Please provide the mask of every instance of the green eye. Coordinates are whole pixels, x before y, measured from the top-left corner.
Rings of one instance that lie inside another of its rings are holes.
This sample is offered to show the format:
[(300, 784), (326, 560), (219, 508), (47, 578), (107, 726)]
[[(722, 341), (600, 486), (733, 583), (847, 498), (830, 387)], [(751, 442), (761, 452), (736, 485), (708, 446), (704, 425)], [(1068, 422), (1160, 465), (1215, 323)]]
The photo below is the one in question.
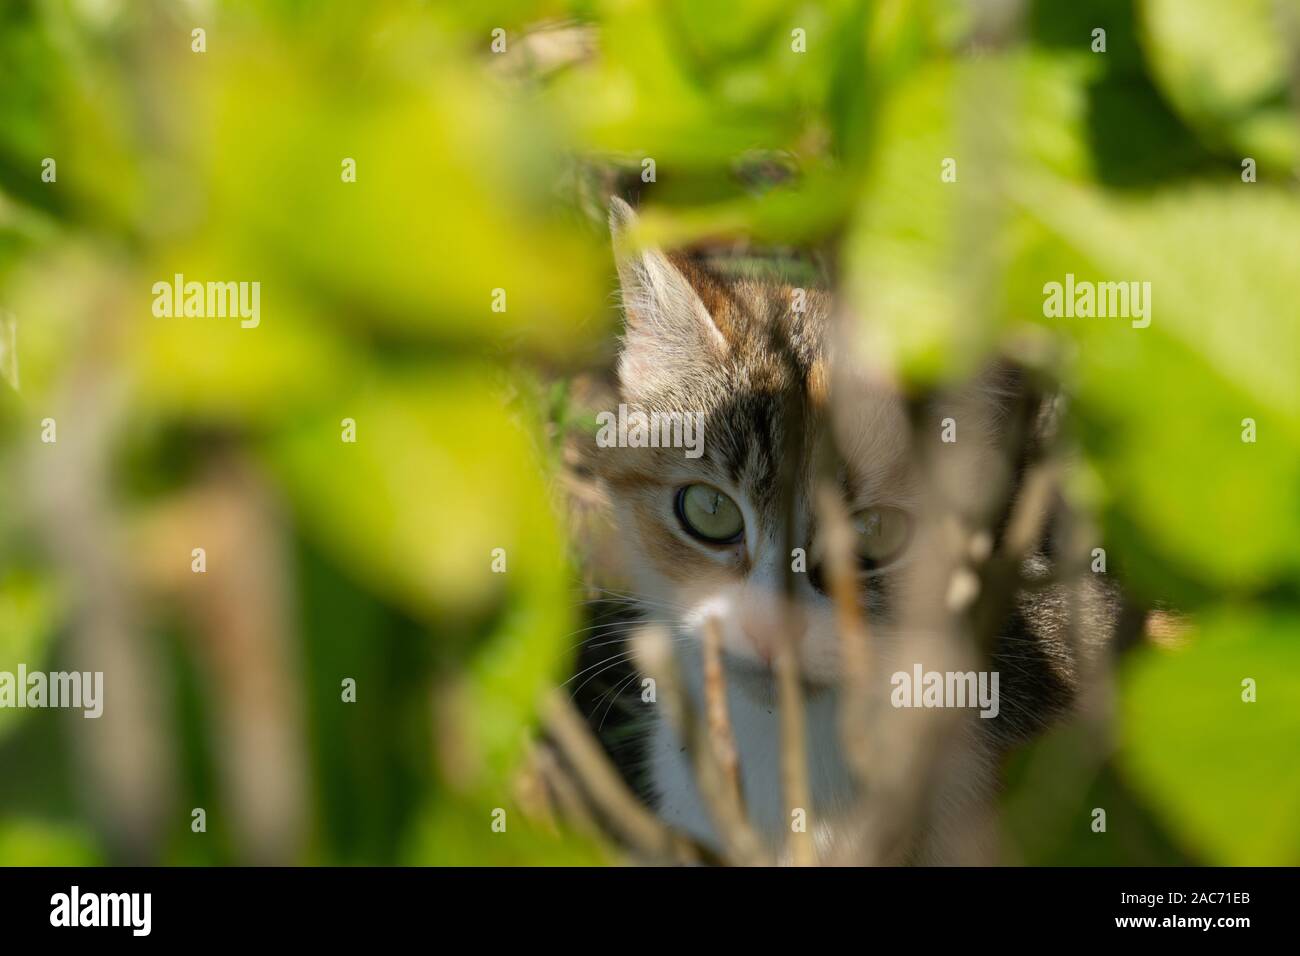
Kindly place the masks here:
[(857, 535), (856, 546), (857, 555), (864, 568), (871, 569), (878, 567), (892, 560), (899, 555), (910, 538), (911, 520), (907, 513), (899, 509), (888, 507), (873, 507), (857, 512), (853, 517), (853, 525)]
[(705, 484), (691, 484), (679, 490), (676, 500), (676, 509), (678, 517), (687, 531), (694, 536), (709, 543), (733, 543), (739, 540), (743, 532), (744, 525), (741, 513), (735, 502), (716, 488)]

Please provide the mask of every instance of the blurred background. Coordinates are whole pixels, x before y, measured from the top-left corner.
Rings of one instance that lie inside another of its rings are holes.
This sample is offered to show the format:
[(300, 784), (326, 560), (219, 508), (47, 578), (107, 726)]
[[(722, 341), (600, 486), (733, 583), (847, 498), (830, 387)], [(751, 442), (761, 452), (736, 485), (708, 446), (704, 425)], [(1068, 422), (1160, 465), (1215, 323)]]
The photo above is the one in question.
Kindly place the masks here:
[[(0, 669), (105, 671), (105, 712), (0, 709), (0, 864), (587, 864), (625, 860), (618, 843), (539, 813), (527, 770), (543, 697), (572, 673), (586, 617), (583, 535), (574, 533), (564, 438), (594, 426), (581, 382), (608, 380), (619, 324), (604, 212), (611, 193), (641, 201), (644, 235), (830, 282), (869, 327), (871, 348), (916, 392), (965, 376), (992, 353), (1015, 356), (1071, 395), (1070, 429), (1082, 452), (1069, 492), (1093, 516), (1109, 567), (1144, 607), (1177, 610), (1180, 627), (1147, 635), (1119, 659), (1105, 725), (1066, 724), (1013, 757), (1001, 808), (1004, 861), (1031, 864), (1300, 864), (1300, 120), (1300, 6), (1290, 0), (946, 0), (625, 0), (313, 3), (291, 0), (7, 0), (0, 8)], [(1152, 282), (1152, 325), (1043, 318), (1043, 285), (1067, 274)], [(259, 281), (261, 321), (154, 316), (154, 282)], [(1105, 837), (1089, 830), (1091, 808), (1108, 809)], [(939, 174), (956, 157), (956, 189)]]

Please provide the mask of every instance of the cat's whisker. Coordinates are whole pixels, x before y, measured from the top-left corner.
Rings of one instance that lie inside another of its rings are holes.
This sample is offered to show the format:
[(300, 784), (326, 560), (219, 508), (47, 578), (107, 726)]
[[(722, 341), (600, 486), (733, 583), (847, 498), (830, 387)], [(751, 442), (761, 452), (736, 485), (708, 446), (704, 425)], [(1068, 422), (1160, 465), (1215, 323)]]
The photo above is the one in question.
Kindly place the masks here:
[(563, 686), (568, 684), (592, 670), (608, 662), (618, 660), (630, 656), (631, 650), (621, 651), (615, 654), (607, 656), (571, 676), (568, 680), (565, 681)]
[(597, 648), (626, 643), (636, 636), (629, 632), (613, 639), (584, 645), (589, 648)]
[(612, 691), (615, 685), (609, 687), (598, 697), (588, 713), (584, 714), (589, 718), (592, 717)]
[[(625, 633), (620, 633), (614, 628), (608, 629), (601, 633), (592, 633), (569, 647), (570, 651), (581, 649), (591, 649), (616, 645), (627, 642), (635, 637), (640, 628), (635, 624), (629, 624)], [(652, 622), (668, 627), (671, 631), (672, 627), (671, 622)]]
[(671, 626), (673, 622), (665, 620), (648, 619), (636, 621), (618, 621), (592, 625), (576, 630), (565, 636), (570, 638), (585, 634), (588, 635), (570, 648), (570, 649), (582, 646), (592, 638), (603, 636), (597, 633), (586, 633), (603, 630), (612, 632), (623, 626), (631, 631), (645, 624), (655, 624)]
[[(630, 633), (612, 640), (589, 644), (585, 643), (576, 646), (584, 646), (592, 648), (602, 647), (626, 642), (635, 638), (637, 633)], [(672, 639), (672, 643), (678, 644), (688, 642), (693, 639), (693, 635), (689, 634), (683, 634)], [(639, 633), (639, 628), (634, 627), (630, 629)]]
[(624, 677), (620, 677), (609, 686), (605, 690), (596, 700), (590, 709), (588, 716), (594, 716), (608, 697), (619, 688), (625, 685), (630, 678), (634, 678), (637, 672), (634, 670), (632, 674)]
[(623, 690), (631, 683), (641, 676), (639, 671), (632, 674), (621, 683), (617, 687), (598, 726), (598, 731), (603, 730), (603, 726)]
[(690, 609), (685, 605), (660, 598), (644, 596), (602, 587), (590, 587), (588, 591), (606, 595), (614, 599), (625, 599), (628, 603), (641, 606), (653, 604), (685, 612)]
[(588, 683), (594, 678), (631, 658), (633, 651), (626, 651), (605, 659), (599, 663), (607, 665), (589, 676), (570, 693), (573, 698)]

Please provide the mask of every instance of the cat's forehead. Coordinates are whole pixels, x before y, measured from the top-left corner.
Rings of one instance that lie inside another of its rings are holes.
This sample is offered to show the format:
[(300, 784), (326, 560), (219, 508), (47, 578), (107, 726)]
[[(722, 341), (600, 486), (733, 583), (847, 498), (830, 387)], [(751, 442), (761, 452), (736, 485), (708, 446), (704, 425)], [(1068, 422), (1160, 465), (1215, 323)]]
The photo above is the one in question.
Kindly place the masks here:
[[(817, 445), (832, 430), (845, 462), (838, 479), (849, 497), (900, 497), (898, 487), (903, 478), (907, 428), (901, 403), (853, 375), (840, 375), (832, 396), (828, 335), (831, 303), (829, 293), (760, 280), (726, 278), (673, 255), (672, 265), (689, 283), (726, 344), (724, 353), (706, 358), (662, 352), (652, 373), (623, 384), (634, 393), (630, 397), (646, 410), (698, 416), (703, 425), (700, 457), (687, 459), (677, 449), (648, 450), (662, 481), (704, 480), (742, 492), (756, 510), (774, 517), (781, 507), (783, 473), (792, 475), (799, 498), (809, 499)], [(690, 316), (664, 315), (668, 325), (689, 326)]]
[[(776, 391), (739, 389), (721, 405), (706, 413), (703, 463), (716, 478), (744, 491), (755, 508), (761, 512), (778, 508), (782, 469), (790, 455), (799, 463), (810, 460), (810, 450), (803, 447), (813, 434), (812, 422), (807, 420), (808, 406), (792, 389)], [(791, 414), (805, 415), (804, 427), (793, 433)], [(798, 468), (794, 477), (799, 480), (804, 469)], [(805, 407), (795, 411), (791, 408), (796, 402)]]
[(825, 357), (818, 355), (811, 363), (777, 372), (767, 368), (759, 373), (739, 362), (713, 376), (694, 409), (702, 415), (701, 457), (687, 460), (679, 451), (660, 450), (661, 461), (672, 481), (706, 480), (743, 494), (758, 514), (775, 523), (783, 510), (782, 483), (788, 475), (799, 500), (809, 507), (823, 442), (833, 441), (841, 462), (834, 479), (849, 502), (906, 504), (912, 496), (908, 430), (904, 406), (899, 399), (852, 376), (838, 375), (834, 390), (828, 385), (832, 376)]
[(897, 397), (848, 377), (839, 377), (835, 392), (828, 391), (829, 374), (821, 358), (795, 383), (783, 389), (752, 388), (739, 381), (731, 394), (704, 415), (703, 454), (699, 463), (716, 478), (744, 492), (759, 510), (779, 509), (782, 473), (792, 475), (799, 497), (809, 498), (823, 441), (833, 441), (840, 460), (835, 479), (849, 499), (900, 502), (912, 497), (908, 431), (904, 407)]

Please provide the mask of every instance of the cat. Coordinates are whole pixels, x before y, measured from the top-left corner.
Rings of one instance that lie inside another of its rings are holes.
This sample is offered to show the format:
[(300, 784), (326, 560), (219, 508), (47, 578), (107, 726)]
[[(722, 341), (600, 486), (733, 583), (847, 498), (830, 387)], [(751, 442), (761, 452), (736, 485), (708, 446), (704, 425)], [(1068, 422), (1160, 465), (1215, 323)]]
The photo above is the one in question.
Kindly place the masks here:
[[(692, 700), (703, 698), (702, 629), (709, 618), (720, 628), (730, 712), (748, 815), (763, 839), (777, 851), (789, 826), (780, 785), (779, 713), (772, 667), (791, 600), (798, 606), (795, 640), (806, 700), (806, 748), (817, 846), (824, 857), (834, 853), (860, 792), (840, 746), (839, 716), (842, 670), (835, 606), (828, 592), (814, 500), (818, 449), (828, 437), (840, 451), (839, 484), (859, 560), (858, 600), (881, 656), (875, 678), (912, 667), (908, 634), (899, 631), (906, 603), (918, 600), (915, 564), (941, 526), (923, 515), (925, 476), (911, 439), (917, 409), (863, 371), (833, 362), (832, 295), (755, 278), (730, 278), (690, 257), (632, 245), (636, 213), (616, 197), (609, 213), (625, 322), (617, 363), (618, 402), (646, 413), (703, 415), (703, 454), (692, 458), (671, 447), (601, 447), (592, 452), (592, 465), (610, 510), (624, 578), (618, 601), (666, 627)], [(961, 723), (950, 782), (925, 795), (925, 827), (901, 854), (905, 863), (989, 862), (994, 852), (990, 812), (998, 761), (1008, 746), (1034, 734), (1069, 705), (1080, 669), (1102, 652), (1114, 623), (1116, 601), (1105, 589), (1089, 587), (1079, 604), (1055, 584), (1017, 595), (1000, 629), (987, 668), (1001, 675), (999, 715)], [(642, 790), (662, 820), (711, 848), (720, 844), (677, 731), (650, 706)], [(961, 418), (961, 493), (996, 483), (1009, 405), (1027, 392), (1015, 371), (1000, 369), (976, 383), (994, 401)], [(621, 656), (620, 686), (640, 686), (625, 675), (627, 653), (605, 653), (620, 641), (605, 624), (582, 659), (583, 674)], [(1023, 569), (1031, 576), (1049, 574), (1055, 559), (1050, 521)], [(1085, 610), (1087, 645), (1080, 649), (1068, 639), (1070, 612)], [(1051, 406), (1039, 400), (1028, 418), (1041, 430)], [(796, 548), (802, 549), (806, 567), (790, 578)]]

